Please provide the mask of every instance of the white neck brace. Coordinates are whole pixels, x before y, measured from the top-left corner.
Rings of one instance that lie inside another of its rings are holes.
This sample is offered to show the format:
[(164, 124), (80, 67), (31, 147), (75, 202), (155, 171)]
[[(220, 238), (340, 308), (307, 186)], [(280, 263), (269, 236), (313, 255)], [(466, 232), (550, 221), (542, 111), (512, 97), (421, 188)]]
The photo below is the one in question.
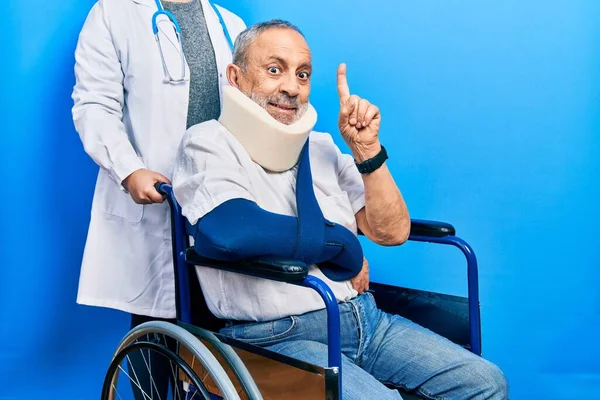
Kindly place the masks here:
[(317, 120), (317, 114), (313, 106), (309, 104), (305, 113), (302, 118), (290, 125), (286, 125), (274, 119), (268, 112), (238, 89), (231, 86), (223, 86), (223, 105), (219, 122), (230, 132), (235, 136), (249, 154), (253, 161), (270, 171), (281, 172), (288, 170), (295, 166), (298, 161), (302, 149)]

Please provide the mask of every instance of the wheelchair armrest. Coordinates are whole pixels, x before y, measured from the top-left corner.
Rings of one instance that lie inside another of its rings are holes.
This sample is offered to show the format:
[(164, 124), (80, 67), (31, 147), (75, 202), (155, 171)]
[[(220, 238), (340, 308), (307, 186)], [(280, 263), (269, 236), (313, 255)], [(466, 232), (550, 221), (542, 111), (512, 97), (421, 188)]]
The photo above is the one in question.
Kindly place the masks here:
[(435, 237), (456, 236), (456, 230), (451, 224), (442, 222), (426, 220), (415, 219), (411, 219), (411, 226), (410, 235), (420, 236), (427, 237)]
[[(436, 237), (455, 236), (456, 232), (455, 228), (451, 224), (437, 221), (424, 220), (416, 219), (411, 219), (411, 226), (410, 235), (420, 236), (425, 237)], [(363, 235), (365, 234), (358, 229), (358, 235)]]
[(297, 282), (302, 281), (308, 276), (308, 266), (302, 262), (293, 260), (276, 258), (269, 258), (238, 261), (234, 262), (209, 259), (198, 254), (193, 247), (189, 247), (186, 251), (185, 257), (187, 262), (191, 264), (248, 275), (256, 277), (285, 282)]

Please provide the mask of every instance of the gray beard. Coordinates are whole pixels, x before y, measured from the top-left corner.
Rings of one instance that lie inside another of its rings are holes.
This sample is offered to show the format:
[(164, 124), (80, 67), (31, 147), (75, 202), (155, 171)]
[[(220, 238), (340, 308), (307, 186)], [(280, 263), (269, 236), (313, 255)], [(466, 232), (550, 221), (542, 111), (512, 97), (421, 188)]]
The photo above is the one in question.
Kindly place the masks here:
[(273, 103), (284, 104), (296, 107), (296, 111), (294, 115), (270, 115), (279, 122), (288, 125), (292, 124), (304, 116), (308, 108), (308, 103), (301, 104), (296, 98), (290, 98), (289, 96), (282, 94), (271, 96), (263, 96), (252, 91), (249, 96), (252, 100), (268, 112), (268, 104)]

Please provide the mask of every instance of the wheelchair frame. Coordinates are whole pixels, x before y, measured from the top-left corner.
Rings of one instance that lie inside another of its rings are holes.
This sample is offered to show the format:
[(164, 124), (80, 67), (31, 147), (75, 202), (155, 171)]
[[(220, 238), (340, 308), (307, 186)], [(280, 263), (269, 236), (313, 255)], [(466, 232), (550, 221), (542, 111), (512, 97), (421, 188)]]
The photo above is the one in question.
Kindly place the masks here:
[[(192, 311), (189, 286), (189, 278), (190, 269), (198, 265), (274, 280), (311, 288), (319, 293), (326, 306), (328, 321), (328, 367), (325, 371), (326, 379), (330, 384), (337, 380), (336, 389), (331, 394), (336, 398), (341, 398), (342, 373), (340, 327), (340, 317), (336, 299), (330, 288), (321, 280), (308, 274), (308, 267), (300, 262), (285, 260), (255, 260), (239, 263), (234, 263), (211, 260), (199, 256), (190, 245), (189, 238), (186, 232), (186, 223), (171, 186), (163, 183), (156, 183), (156, 188), (167, 200), (170, 207), (173, 257), (175, 282), (177, 324), (191, 331), (196, 330), (192, 324)], [(473, 250), (468, 243), (455, 235), (454, 226), (442, 222), (412, 219), (409, 241), (426, 242), (454, 246), (461, 250), (467, 261), (468, 277), (468, 297), (469, 343), (466, 347), (475, 354), (481, 355), (481, 339), (478, 282), (478, 269), (477, 260)]]

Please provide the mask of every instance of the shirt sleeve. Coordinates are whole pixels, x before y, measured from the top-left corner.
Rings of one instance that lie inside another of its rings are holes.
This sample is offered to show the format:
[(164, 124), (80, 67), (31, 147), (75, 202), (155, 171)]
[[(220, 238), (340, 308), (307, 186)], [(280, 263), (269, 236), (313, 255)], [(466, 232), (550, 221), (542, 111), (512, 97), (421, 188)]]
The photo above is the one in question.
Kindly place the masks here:
[(130, 141), (123, 123), (124, 92), (122, 67), (118, 57), (106, 17), (106, 1), (100, 1), (93, 6), (80, 33), (75, 53), (75, 84), (72, 94), (74, 102), (72, 113), (74, 124), (83, 144), (85, 150), (98, 165), (107, 170), (112, 180), (123, 190), (121, 182), (134, 171), (145, 168), (143, 161), (139, 158)]
[(173, 186), (176, 198), (182, 208), (182, 213), (193, 226), (199, 219), (226, 201), (234, 199), (244, 199), (256, 202), (250, 191), (250, 183), (247, 173), (238, 161), (231, 143), (222, 138), (227, 132), (221, 132), (222, 128), (218, 122), (213, 120), (194, 126), (187, 131), (182, 142), (176, 159), (173, 180)]

